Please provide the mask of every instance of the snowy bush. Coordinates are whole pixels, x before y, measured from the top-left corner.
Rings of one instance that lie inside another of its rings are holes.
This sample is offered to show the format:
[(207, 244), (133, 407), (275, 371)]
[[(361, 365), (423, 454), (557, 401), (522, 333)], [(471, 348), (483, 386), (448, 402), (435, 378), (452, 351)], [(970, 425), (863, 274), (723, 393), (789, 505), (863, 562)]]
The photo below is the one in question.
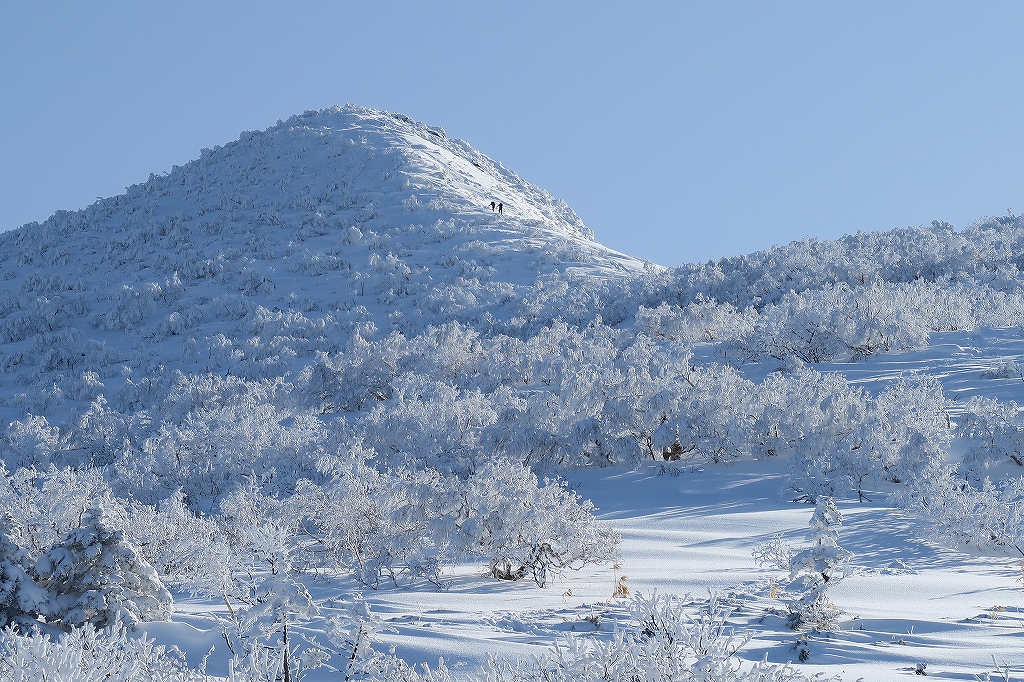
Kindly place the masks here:
[(752, 557), (758, 566), (771, 568), (776, 570), (789, 571), (794, 551), (790, 544), (784, 540), (780, 532), (767, 540), (756, 543), (752, 553)]
[[(87, 623), (102, 626), (119, 619), (130, 625), (141, 620), (165, 619), (169, 613), (171, 598), (155, 571), (104, 515), (101, 507), (104, 494), (109, 494), (109, 488), (101, 488), (97, 497), (91, 488), (65, 488), (69, 481), (85, 483), (89, 478), (74, 476), (71, 472), (54, 470), (46, 477), (23, 470), (8, 478), (0, 524), (0, 603), (6, 623), (38, 623), (37, 619), (67, 626)], [(47, 507), (33, 494), (40, 489), (50, 491)]]
[(916, 289), (875, 282), (868, 287), (852, 288), (844, 283), (798, 293), (789, 292), (777, 303), (762, 310), (756, 326), (747, 338), (728, 345), (732, 352), (752, 359), (796, 357), (805, 362), (821, 362), (844, 358), (856, 359), (880, 353), (919, 347), (926, 343), (931, 325), (918, 306), (909, 305)]
[(60, 428), (50, 426), (46, 417), (28, 414), (24, 420), (10, 422), (8, 426), (5, 439), (4, 461), (9, 469), (14, 469), (36, 465), (45, 465), (50, 462), (53, 454), (62, 447)]
[(987, 478), (980, 482), (976, 487), (959, 475), (955, 467), (935, 466), (927, 474), (916, 479), (913, 485), (901, 490), (896, 496), (897, 502), (915, 514), (921, 524), (923, 533), (939, 541), (950, 545), (986, 549), (1015, 548), (1024, 544), (1024, 477), (1008, 479), (995, 483)]
[(319, 611), (304, 585), (282, 573), (272, 573), (255, 582), (249, 596), (251, 600), (244, 611), (238, 612), (232, 609), (230, 625), (223, 628), (225, 641), (234, 654), (231, 671), (237, 675), (241, 670), (250, 674), (258, 671), (266, 675), (267, 682), (279, 679), (297, 679), (305, 663), (309, 667), (319, 667), (329, 655), (319, 650), (307, 649), (299, 654), (289, 631), (290, 626), (319, 615)]
[(189, 669), (183, 655), (176, 649), (158, 645), (150, 638), (130, 636), (124, 623), (116, 621), (100, 631), (91, 625), (73, 628), (57, 637), (38, 629), (22, 632), (10, 627), (0, 631), (0, 654), (4, 664), (0, 669), (0, 682), (25, 682), (43, 680), (86, 682), (134, 682), (141, 679), (150, 682), (208, 682), (209, 678), (205, 673)]
[(950, 416), (946, 409), (946, 399), (938, 378), (922, 375), (903, 376), (889, 384), (876, 398), (877, 416), (862, 427), (862, 432), (870, 435), (863, 439), (869, 452), (870, 469), (880, 473), (883, 479), (895, 483), (911, 481), (934, 464), (945, 460), (953, 432)]
[(768, 403), (758, 428), (769, 436), (765, 443), (777, 452), (792, 452), (790, 463), (792, 487), (809, 495), (840, 495), (853, 490), (862, 499), (869, 485), (883, 482), (898, 483), (911, 480), (945, 457), (952, 434), (952, 426), (945, 408), (945, 400), (939, 382), (929, 377), (903, 377), (889, 385), (875, 398), (849, 384), (841, 375), (820, 373), (801, 366), (793, 377), (768, 378), (762, 387)]
[(157, 479), (149, 482), (150, 490), (135, 490), (134, 494), (146, 497), (156, 492), (158, 500), (168, 496), (178, 488), (183, 488), (188, 499), (198, 508), (208, 508), (222, 495), (235, 488), (241, 477), (252, 476), (265, 483), (287, 487), (304, 474), (312, 475), (326, 440), (322, 427), (313, 416), (307, 415), (296, 418), (270, 403), (259, 401), (256, 395), (247, 393), (218, 405), (192, 410), (178, 423), (160, 422), (158, 430), (146, 440), (136, 458), (122, 464), (127, 474), (143, 469), (148, 477)]
[(155, 570), (164, 584), (194, 592), (203, 592), (216, 583), (220, 574), (220, 568), (229, 562), (229, 549), (215, 520), (207, 516), (197, 516), (186, 504), (183, 491), (179, 489), (171, 496), (153, 506), (132, 502), (125, 511), (126, 522), (119, 524), (126, 538)]
[(721, 303), (698, 294), (695, 301), (682, 308), (664, 303), (655, 308), (647, 308), (641, 305), (635, 314), (637, 327), (649, 336), (675, 341), (700, 342), (719, 342), (747, 336), (754, 331), (758, 313), (752, 309), (738, 311), (731, 303)]
[(7, 531), (18, 546), (29, 550), (34, 560), (43, 552), (63, 541), (76, 529), (80, 527), (82, 518), (93, 505), (101, 505), (114, 517), (121, 517), (123, 502), (117, 499), (101, 470), (93, 468), (74, 469), (51, 466), (42, 470), (21, 468), (10, 472), (0, 466), (0, 515), (6, 514), (9, 521)]
[(482, 430), (496, 422), (497, 416), (488, 398), (478, 390), (463, 391), (446, 382), (433, 381), (421, 375), (409, 373), (396, 382), (391, 400), (378, 404), (358, 423), (367, 445), (375, 450), (384, 461), (394, 467), (406, 465), (412, 467), (426, 466), (441, 471), (463, 474), (472, 470), (482, 455), (480, 446)]
[(1004, 403), (981, 396), (972, 396), (964, 406), (959, 425), (962, 435), (971, 446), (964, 459), (964, 473), (976, 478), (983, 477), (990, 468), (1010, 462), (1017, 466), (1024, 466), (1024, 419), (1016, 402), (1012, 401)]
[(616, 557), (619, 538), (615, 530), (593, 518), (593, 505), (569, 490), (563, 481), (545, 480), (543, 486), (525, 466), (509, 462), (492, 462), (482, 467), (468, 480), (465, 498), (470, 515), (460, 529), (475, 552), (490, 558), (491, 575), (512, 580), (528, 576), (541, 586), (564, 569), (577, 569), (587, 564), (613, 561)]
[(564, 482), (546, 480), (543, 485), (527, 467), (513, 462), (487, 463), (466, 480), (429, 471), (399, 470), (386, 475), (359, 464), (322, 488), (306, 481), (292, 498), (282, 501), (270, 517), (307, 520), (306, 534), (313, 530), (319, 549), (327, 549), (337, 562), (365, 584), (375, 588), (383, 578), (395, 582), (421, 577), (444, 587), (443, 570), (460, 561), (488, 561), (493, 576), (509, 579), (529, 577), (541, 585), (562, 571), (614, 559), (619, 536), (593, 517), (593, 505), (566, 489)]
[(120, 291), (112, 297), (112, 306), (102, 322), (105, 329), (115, 331), (124, 331), (136, 328), (144, 322), (158, 307), (166, 299), (164, 290), (157, 283), (151, 282), (140, 286), (138, 289), (129, 285), (123, 285)]
[(13, 626), (27, 627), (34, 623), (38, 625), (37, 617), (49, 611), (50, 596), (47, 591), (37, 586), (28, 572), (32, 569), (28, 551), (17, 546), (9, 536), (10, 516), (0, 519), (0, 611), (1, 627)]
[(580, 637), (570, 633), (556, 645), (552, 653), (527, 662), (491, 661), (483, 677), (486, 682), (628, 682), (639, 680), (654, 682), (718, 682), (792, 682), (822, 678), (808, 678), (790, 666), (771, 664), (766, 659), (748, 665), (735, 656), (750, 637), (737, 634), (728, 624), (729, 610), (715, 596), (695, 615), (687, 614), (680, 599), (655, 595), (648, 598), (638, 597), (629, 605), (633, 622), (629, 629), (617, 628), (609, 641)]

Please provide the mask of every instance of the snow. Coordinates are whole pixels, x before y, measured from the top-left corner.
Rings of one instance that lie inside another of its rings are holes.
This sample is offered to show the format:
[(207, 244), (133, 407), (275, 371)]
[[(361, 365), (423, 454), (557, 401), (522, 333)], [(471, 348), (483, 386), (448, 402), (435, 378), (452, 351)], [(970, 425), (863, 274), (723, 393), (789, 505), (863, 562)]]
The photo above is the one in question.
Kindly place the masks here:
[[(250, 360), (237, 336), (266, 340), (276, 328), (305, 324), (320, 331), (316, 350), (330, 352), (343, 349), (354, 329), (400, 330), (408, 334), (449, 319), (476, 321), (489, 314), (493, 325), (523, 324), (539, 313), (546, 320), (551, 302), (529, 300), (534, 286), (569, 286), (583, 278), (622, 283), (663, 269), (601, 246), (571, 208), (460, 141), (447, 139), (441, 131), (386, 112), (350, 106), (296, 116), (266, 131), (243, 133), (238, 141), (203, 152), (198, 159), (76, 213), (61, 212), (46, 221), (0, 235), (0, 275), (11, 298), (3, 307), (3, 362), (10, 376), (21, 375), (0, 392), (16, 396), (20, 409), (0, 407), (5, 422), (30, 414), (69, 414), (21, 387), (36, 381), (32, 368), (41, 350), (33, 335), (49, 327), (38, 322), (37, 315), (69, 315), (77, 331), (63, 340), (77, 347), (73, 354), (103, 353), (108, 372), (90, 379), (64, 377), (78, 394), (116, 393), (128, 375), (121, 368), (146, 372), (154, 365), (191, 372), (212, 369), (219, 363), (200, 361), (219, 352)], [(314, 349), (297, 347), (297, 363), (284, 359), (281, 371), (294, 370), (309, 361)], [(490, 201), (505, 202), (504, 215), (491, 213)], [(234, 343), (211, 349), (218, 332)], [(35, 296), (44, 296), (43, 311), (32, 307)]]
[[(342, 354), (363, 339), (379, 340), (392, 330), (411, 336), (454, 319), (481, 333), (526, 337), (559, 318), (584, 328), (599, 316), (628, 330), (629, 313), (614, 320), (625, 300), (644, 306), (651, 290), (671, 301), (677, 284), (666, 270), (603, 247), (568, 206), (442, 131), (390, 113), (350, 106), (305, 114), (202, 154), (198, 160), (75, 214), (61, 214), (0, 237), (0, 415), (24, 453), (64, 453), (57, 428), (82, 418), (99, 394), (132, 414), (165, 397), (163, 383), (175, 374), (289, 381), (324, 355)], [(631, 467), (567, 469), (559, 473), (622, 538), (618, 561), (565, 571), (541, 589), (529, 580), (497, 581), (479, 564), (460, 564), (446, 571), (447, 590), (422, 580), (370, 589), (345, 575), (325, 569), (304, 584), (322, 616), (295, 625), (295, 633), (324, 640), (325, 619), (350, 612), (357, 592), (378, 618), (373, 645), (413, 663), (436, 664), (441, 657), (458, 678), (481, 672), (490, 655), (517, 660), (542, 654), (567, 633), (607, 640), (629, 621), (621, 591), (686, 595), (693, 610), (717, 593), (734, 608), (729, 622), (753, 638), (737, 655), (745, 661), (793, 662), (801, 671), (870, 681), (905, 680), (924, 662), (929, 678), (965, 681), (1007, 665), (1013, 680), (1024, 679), (1024, 576), (1015, 550), (975, 552), (941, 546), (922, 538), (920, 522), (888, 500), (893, 488), (867, 491), (867, 500), (840, 499), (839, 544), (853, 553), (829, 595), (841, 612), (838, 632), (801, 634), (786, 627), (786, 601), (772, 596), (773, 581), (785, 582), (786, 572), (754, 563), (754, 547), (780, 534), (795, 547), (802, 546), (813, 507), (796, 501), (783, 459), (762, 456), (724, 465), (640, 462)], [(876, 396), (896, 378), (913, 372), (939, 379), (954, 419), (972, 395), (1024, 403), (1024, 342), (1021, 328), (933, 332), (924, 347), (847, 362), (816, 362), (815, 370), (839, 373)], [(218, 619), (228, 612), (222, 601), (178, 592), (171, 620), (139, 625), (159, 643), (180, 647), (194, 666), (208, 654), (209, 672), (225, 676), (230, 658)], [(786, 363), (767, 359), (738, 366), (740, 374), (757, 383)], [(697, 343), (694, 364), (716, 363), (719, 344)], [(311, 670), (308, 681), (336, 679), (328, 670)], [(501, 217), (490, 210), (490, 201), (504, 202)]]
[[(531, 583), (496, 583), (483, 575), (479, 567), (464, 567), (454, 574), (451, 588), (442, 592), (431, 587), (360, 590), (370, 607), (386, 622), (376, 640), (380, 649), (393, 647), (406, 661), (433, 665), (442, 657), (457, 675), (481, 669), (490, 654), (517, 659), (542, 653), (567, 632), (608, 638), (615, 623), (625, 623), (624, 600), (611, 598), (618, 576), (626, 576), (630, 592), (687, 595), (696, 603), (717, 592), (737, 607), (730, 622), (755, 634), (739, 656), (748, 661), (794, 662), (805, 673), (841, 674), (843, 680), (901, 680), (914, 673), (917, 663), (926, 662), (929, 678), (966, 681), (985, 671), (994, 672), (993, 658), (1019, 678), (1024, 669), (1024, 595), (1020, 583), (1020, 558), (1007, 555), (981, 557), (919, 541), (905, 512), (882, 503), (840, 501), (844, 521), (838, 532), (840, 544), (855, 554), (845, 569), (846, 579), (829, 594), (842, 611), (840, 632), (809, 636), (810, 660), (798, 664), (797, 634), (784, 625), (784, 603), (769, 597), (769, 578), (783, 578), (781, 572), (756, 566), (751, 555), (756, 544), (780, 533), (796, 545), (802, 541), (814, 506), (792, 502), (786, 494), (779, 461), (771, 461), (666, 474), (656, 464), (633, 471), (580, 471), (570, 476), (575, 489), (598, 505), (600, 517), (610, 522), (624, 537), (618, 564), (569, 572), (542, 590)], [(194, 661), (218, 642), (219, 630), (203, 618), (209, 606), (179, 600), (174, 624), (152, 623), (143, 627), (160, 641), (179, 644)], [(341, 580), (312, 585), (313, 596), (328, 606), (334, 596), (353, 587)], [(312, 672), (309, 679), (333, 679)]]

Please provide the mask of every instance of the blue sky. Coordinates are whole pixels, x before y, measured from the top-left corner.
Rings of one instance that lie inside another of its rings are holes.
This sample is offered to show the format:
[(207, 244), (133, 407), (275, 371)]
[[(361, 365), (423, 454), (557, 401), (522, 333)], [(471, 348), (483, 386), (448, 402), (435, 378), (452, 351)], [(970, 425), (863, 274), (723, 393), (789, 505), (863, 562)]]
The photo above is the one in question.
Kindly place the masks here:
[(398, 112), (446, 130), (571, 204), (605, 245), (666, 265), (736, 255), (809, 236), (824, 237), (947, 220), (962, 228), (984, 215), (1024, 212), (1024, 3), (876, 2), (567, 2), (319, 2), (111, 2), (4, 3), (0, 15), (0, 230), (43, 219), (59, 209), (76, 209), (198, 156), (199, 151), (305, 110), (349, 102)]

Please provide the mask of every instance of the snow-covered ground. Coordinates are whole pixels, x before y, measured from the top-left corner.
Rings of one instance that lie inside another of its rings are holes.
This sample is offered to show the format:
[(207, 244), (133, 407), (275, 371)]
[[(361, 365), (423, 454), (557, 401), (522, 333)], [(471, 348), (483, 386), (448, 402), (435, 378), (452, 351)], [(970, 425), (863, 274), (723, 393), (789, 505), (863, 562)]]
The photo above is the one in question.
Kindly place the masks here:
[[(631, 593), (688, 595), (694, 614), (712, 593), (724, 597), (734, 610), (731, 620), (738, 632), (753, 634), (738, 656), (747, 661), (791, 662), (804, 672), (864, 681), (914, 679), (922, 662), (928, 678), (971, 681), (981, 674), (1009, 670), (1011, 680), (1024, 680), (1024, 557), (1014, 549), (987, 555), (959, 551), (922, 540), (910, 515), (886, 501), (888, 491), (869, 492), (867, 501), (840, 500), (844, 522), (839, 532), (840, 544), (855, 554), (844, 570), (845, 579), (829, 593), (843, 612), (839, 631), (802, 636), (785, 625), (785, 602), (770, 597), (773, 579), (785, 580), (783, 572), (758, 566), (751, 555), (755, 545), (778, 534), (795, 546), (803, 543), (813, 506), (794, 501), (795, 493), (787, 488), (784, 461), (770, 460), (699, 468), (652, 462), (633, 470), (588, 469), (569, 474), (570, 486), (597, 505), (599, 515), (623, 536), (619, 563), (566, 572), (542, 589), (529, 582), (503, 583), (487, 577), (483, 566), (465, 566), (453, 574), (451, 587), (443, 592), (426, 583), (416, 588), (381, 587), (378, 591), (337, 580), (316, 584), (316, 596), (328, 603), (340, 593), (356, 589), (385, 623), (374, 639), (379, 649), (394, 650), (408, 662), (434, 664), (442, 657), (457, 675), (480, 671), (490, 655), (518, 659), (546, 652), (568, 632), (608, 639), (615, 627), (627, 625), (623, 598), (613, 596), (621, 578)], [(991, 371), (1010, 359), (1024, 364), (1024, 330), (990, 329), (977, 331), (935, 334), (928, 348), (851, 363), (823, 363), (818, 370), (843, 372), (851, 381), (876, 390), (898, 375), (916, 372), (940, 377), (955, 409), (959, 398), (979, 395), (1024, 402), (1024, 382), (1018, 377), (990, 377)], [(188, 643), (192, 659), (218, 643), (218, 628), (202, 615), (211, 605), (182, 599), (174, 624), (147, 624), (146, 629), (168, 643)], [(744, 368), (754, 378), (774, 369), (773, 362)]]
[[(484, 462), (496, 446), (524, 449), (501, 454), (560, 474), (622, 538), (618, 561), (564, 572), (546, 585), (495, 580), (482, 563), (445, 566), (443, 590), (420, 578), (370, 589), (331, 567), (317, 566), (301, 575), (322, 616), (294, 626), (293, 635), (323, 642), (326, 619), (350, 612), (357, 592), (377, 617), (373, 645), (415, 664), (444, 660), (456, 676), (481, 672), (490, 655), (516, 660), (545, 653), (567, 633), (607, 640), (628, 622), (626, 594), (679, 594), (695, 614), (713, 593), (733, 608), (730, 623), (752, 639), (736, 656), (748, 661), (792, 662), (804, 672), (873, 682), (919, 675), (958, 681), (1005, 669), (1010, 679), (1024, 681), (1024, 577), (1019, 550), (968, 552), (929, 543), (913, 517), (890, 501), (889, 490), (865, 490), (867, 500), (840, 499), (839, 544), (854, 553), (829, 595), (842, 612), (836, 632), (801, 634), (787, 627), (777, 588), (788, 576), (754, 561), (754, 548), (778, 535), (799, 548), (814, 507), (796, 500), (786, 459), (755, 452), (753, 418), (686, 415), (689, 406), (727, 408), (757, 403), (737, 394), (718, 404), (716, 391), (750, 392), (787, 362), (767, 359), (724, 368), (717, 353), (730, 341), (822, 330), (820, 320), (853, 318), (889, 295), (943, 294), (942, 282), (975, 277), (954, 295), (1024, 315), (1016, 260), (1002, 224), (964, 236), (944, 228), (888, 236), (915, 257), (896, 253), (844, 263), (850, 243), (793, 245), (790, 269), (725, 261), (671, 272), (601, 246), (569, 207), (443, 131), (387, 112), (348, 107), (304, 114), (200, 155), (200, 159), (74, 214), (63, 213), (0, 237), (0, 416), (18, 432), (8, 437), (7, 466), (91, 466), (152, 505), (192, 480), (182, 472), (233, 468), (190, 501), (207, 522), (234, 485), (250, 480), (271, 498), (293, 494), (300, 479), (328, 480), (360, 455), (384, 471), (402, 456), (455, 477), (461, 461)], [(901, 375), (937, 377), (953, 424), (973, 395), (1024, 403), (1024, 330), (975, 327), (974, 331), (936, 332), (914, 350), (813, 364), (877, 395)], [(140, 625), (161, 644), (180, 647), (195, 666), (207, 655), (210, 673), (226, 675), (230, 654), (220, 628), (226, 605), (181, 592), (170, 620)], [(742, 423), (732, 464), (632, 461), (646, 432), (651, 453), (671, 442), (670, 428), (731, 428)], [(888, 312), (881, 328), (893, 344), (914, 347), (918, 320)], [(787, 299), (795, 316), (833, 305), (806, 327), (770, 327)], [(941, 246), (962, 255), (974, 245), (997, 263), (950, 263)], [(830, 342), (865, 348), (853, 322)], [(838, 259), (825, 269), (800, 249), (812, 248)], [(1005, 458), (991, 469), (1011, 478), (1020, 474)], [(937, 262), (929, 281), (917, 270), (925, 256)], [(307, 673), (309, 682), (339, 678), (321, 668)], [(691, 403), (671, 403), (672, 394), (692, 388)], [(795, 299), (819, 287), (823, 304)], [(661, 311), (641, 321), (640, 306), (661, 306)]]
[[(871, 502), (842, 501), (844, 519), (839, 544), (855, 553), (845, 570), (846, 578), (829, 593), (843, 612), (840, 631), (804, 637), (785, 626), (785, 603), (770, 597), (772, 578), (784, 579), (782, 572), (756, 566), (751, 554), (756, 544), (780, 533), (794, 545), (802, 544), (813, 506), (792, 501), (777, 460), (695, 470), (649, 465), (633, 471), (589, 470), (571, 475), (572, 486), (599, 506), (599, 514), (622, 534), (619, 564), (568, 572), (542, 589), (530, 582), (494, 582), (481, 567), (467, 566), (452, 574), (452, 586), (443, 592), (428, 584), (413, 588), (382, 587), (374, 592), (343, 581), (326, 580), (309, 586), (330, 612), (330, 601), (356, 588), (385, 625), (374, 638), (378, 649), (394, 649), (407, 662), (435, 665), (441, 657), (457, 675), (480, 671), (489, 655), (520, 659), (546, 652), (568, 632), (608, 639), (615, 625), (626, 625), (624, 599), (612, 596), (621, 577), (632, 593), (689, 595), (695, 613), (712, 592), (725, 598), (734, 611), (730, 620), (738, 630), (754, 636), (738, 657), (750, 661), (792, 662), (805, 673), (819, 672), (849, 680), (882, 681), (913, 678), (920, 662), (933, 679), (964, 680), (1008, 666), (1013, 680), (1024, 678), (1024, 594), (1020, 557), (1007, 554), (981, 557), (920, 541), (907, 514), (885, 503), (883, 494)], [(222, 653), (211, 658), (211, 672), (227, 658), (217, 625), (203, 615), (212, 606), (182, 598), (172, 623), (149, 623), (144, 628), (161, 642), (183, 646), (194, 661), (216, 644)], [(309, 679), (332, 679), (331, 674), (311, 672)], [(801, 648), (810, 652), (806, 661), (799, 662)]]

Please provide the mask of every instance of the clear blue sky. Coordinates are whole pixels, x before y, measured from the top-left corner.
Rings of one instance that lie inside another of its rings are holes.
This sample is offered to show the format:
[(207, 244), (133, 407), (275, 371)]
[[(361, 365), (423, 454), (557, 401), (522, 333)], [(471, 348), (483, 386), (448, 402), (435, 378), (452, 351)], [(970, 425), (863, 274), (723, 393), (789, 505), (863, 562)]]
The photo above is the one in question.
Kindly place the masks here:
[(572, 205), (604, 244), (667, 266), (744, 253), (808, 236), (823, 237), (947, 220), (962, 228), (983, 215), (1024, 212), (1024, 2), (633, 2), (378, 2), (107, 2), (5, 2), (0, 13), (0, 230), (43, 219), (59, 209), (76, 209), (198, 156), (199, 151), (305, 110), (349, 102), (398, 112), (447, 130)]

